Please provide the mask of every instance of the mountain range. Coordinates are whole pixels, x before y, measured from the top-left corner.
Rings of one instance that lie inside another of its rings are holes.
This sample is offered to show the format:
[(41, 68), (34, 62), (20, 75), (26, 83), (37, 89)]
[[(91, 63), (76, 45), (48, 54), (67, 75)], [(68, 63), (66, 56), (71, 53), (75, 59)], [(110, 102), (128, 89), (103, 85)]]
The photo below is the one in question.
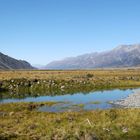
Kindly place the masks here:
[[(112, 68), (131, 67), (139, 67), (140, 65), (140, 44), (136, 44), (134, 45), (121, 45), (109, 51), (99, 52), (92, 53), (80, 55), (81, 56), (73, 57), (65, 58), (65, 59), (57, 61), (54, 61), (50, 63), (46, 66), (45, 67), (41, 66), (40, 65), (40, 69), (82, 69), (104, 68)], [(26, 61), (22, 60), (18, 60), (8, 56), (2, 53), (0, 53), (0, 69), (35, 69), (31, 64)]]
[(140, 44), (136, 44), (134, 45), (121, 45), (109, 51), (102, 52), (98, 53), (98, 52), (87, 54), (82, 55), (75, 57), (66, 58), (62, 60), (56, 61), (54, 61), (48, 64), (45, 68), (48, 69), (84, 69), (101, 68), (109, 68), (126, 67), (136, 67), (140, 66)]
[(27, 62), (23, 60), (18, 60), (8, 56), (0, 52), (0, 69), (11, 69), (9, 70), (14, 69), (34, 69), (34, 67), (30, 66), (32, 65)]

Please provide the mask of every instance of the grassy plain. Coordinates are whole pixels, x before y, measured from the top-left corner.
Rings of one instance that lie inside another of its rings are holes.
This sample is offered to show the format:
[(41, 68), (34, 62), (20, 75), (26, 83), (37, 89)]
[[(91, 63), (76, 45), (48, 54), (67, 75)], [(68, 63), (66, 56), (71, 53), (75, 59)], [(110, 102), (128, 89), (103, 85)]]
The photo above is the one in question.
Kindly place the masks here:
[[(5, 140), (13, 139), (30, 140), (93, 140), (97, 140), (95, 139), (104, 140), (139, 140), (140, 136), (140, 109), (120, 109), (98, 110), (90, 111), (70, 112), (58, 113), (38, 112), (37, 109), (40, 106), (44, 105), (42, 104), (52, 105), (56, 103), (51, 103), (16, 103), (0, 104), (0, 139)], [(67, 71), (30, 71), (0, 71), (0, 80), (3, 85), (3, 81), (12, 81), (8, 84), (12, 85), (13, 81), (11, 80), (20, 79), (20, 83), (24, 79), (31, 81), (35, 81), (41, 87), (40, 83), (46, 81), (46, 85), (51, 79), (51, 84), (56, 85), (57, 83), (57, 90), (60, 89), (63, 91), (67, 86), (73, 88), (76, 86), (82, 86), (81, 90), (89, 85), (93, 91), (99, 88), (103, 89), (105, 87), (109, 88), (113, 88), (140, 87), (140, 69), (119, 69), (113, 70), (108, 70), (75, 70)]]
[(140, 77), (140, 69), (127, 69), (123, 68), (125, 69), (105, 69), (87, 70), (30, 70), (23, 70), (15, 71), (17, 70), (9, 71), (0, 71), (0, 80), (17, 79), (25, 78), (28, 79), (59, 79), (67, 80), (74, 79), (85, 78), (85, 75), (88, 78), (92, 78), (96, 77), (103, 78), (110, 78), (119, 77), (123, 78), (123, 77), (127, 78), (129, 76), (133, 77), (134, 76)]
[(30, 109), (31, 103), (13, 103), (9, 104), (0, 105), (0, 139), (4, 140), (7, 139), (36, 140), (93, 140), (97, 140), (95, 139), (102, 140), (139, 140), (140, 136), (140, 109), (117, 109), (103, 110), (87, 111), (75, 112), (55, 113), (39, 112), (35, 109), (40, 105), (34, 103), (35, 107)]
[(118, 69), (112, 70), (114, 69), (106, 70), (79, 70), (59, 71), (48, 71), (44, 70), (24, 71), (0, 71), (0, 83), (1, 88), (17, 93), (18, 92), (22, 93), (29, 92), (33, 95), (36, 91), (41, 94), (44, 93), (47, 95), (50, 94), (61, 94), (79, 92), (88, 92), (93, 90), (97, 90), (113, 88), (120, 88), (135, 87), (139, 87), (140, 85), (140, 70), (138, 69)]

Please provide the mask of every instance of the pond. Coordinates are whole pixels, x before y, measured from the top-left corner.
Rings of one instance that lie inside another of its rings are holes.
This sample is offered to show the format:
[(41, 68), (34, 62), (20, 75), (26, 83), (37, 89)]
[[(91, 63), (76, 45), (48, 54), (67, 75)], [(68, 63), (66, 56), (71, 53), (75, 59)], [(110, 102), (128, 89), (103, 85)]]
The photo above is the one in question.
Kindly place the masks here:
[(38, 109), (39, 111), (54, 112), (74, 111), (86, 110), (101, 109), (105, 109), (114, 108), (118, 107), (114, 105), (109, 102), (119, 100), (125, 98), (129, 95), (133, 93), (137, 89), (126, 89), (124, 90), (116, 89), (113, 90), (95, 91), (88, 93), (85, 94), (81, 92), (82, 93), (76, 93), (71, 95), (69, 94), (65, 95), (53, 96), (45, 96), (31, 97), (27, 97), (22, 99), (14, 98), (6, 99), (2, 98), (0, 99), (0, 103), (4, 103), (19, 102), (56, 102), (58, 103), (51, 106), (45, 106), (41, 107)]

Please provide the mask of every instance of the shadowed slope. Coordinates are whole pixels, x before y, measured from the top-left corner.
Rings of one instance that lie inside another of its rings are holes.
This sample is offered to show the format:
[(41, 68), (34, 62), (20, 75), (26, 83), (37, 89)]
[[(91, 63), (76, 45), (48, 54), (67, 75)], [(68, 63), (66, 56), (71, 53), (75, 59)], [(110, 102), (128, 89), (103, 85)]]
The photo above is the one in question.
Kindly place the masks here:
[(27, 62), (22, 60), (18, 60), (10, 57), (1, 53), (0, 54), (0, 69), (35, 69)]

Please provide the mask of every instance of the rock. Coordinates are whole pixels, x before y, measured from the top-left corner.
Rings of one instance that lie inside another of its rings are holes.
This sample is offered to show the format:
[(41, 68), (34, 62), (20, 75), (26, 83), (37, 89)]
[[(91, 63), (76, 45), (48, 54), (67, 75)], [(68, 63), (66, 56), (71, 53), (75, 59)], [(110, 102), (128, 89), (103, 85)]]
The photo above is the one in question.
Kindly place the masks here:
[(14, 115), (14, 112), (10, 112), (9, 115), (12, 116)]
[(61, 89), (64, 89), (65, 87), (66, 86), (61, 86)]
[(91, 134), (86, 134), (85, 136), (85, 140), (98, 140), (98, 139), (95, 135)]
[(56, 83), (52, 83), (52, 86), (56, 85), (54, 84)]
[(46, 104), (42, 103), (39, 105), (41, 107), (45, 105)]
[(93, 140), (92, 136), (88, 134), (85, 135), (85, 140)]
[(107, 128), (104, 128), (102, 129), (108, 132), (112, 131), (111, 130)]
[(3, 117), (7, 115), (7, 113), (5, 112), (1, 112), (0, 110), (0, 116), (4, 116)]
[(10, 84), (9, 89), (13, 89), (13, 86), (11, 85)]
[(2, 87), (2, 82), (0, 80), (0, 87)]
[(11, 80), (12, 83), (14, 83), (14, 80)]
[(29, 86), (29, 82), (25, 82), (24, 85), (25, 86)]
[(122, 128), (122, 132), (124, 133), (128, 133), (128, 128)]
[(61, 119), (59, 118), (60, 119), (56, 119), (55, 122), (57, 123), (61, 123)]
[(83, 136), (81, 136), (79, 140), (85, 140), (85, 137)]
[(73, 121), (75, 119), (71, 116), (69, 116), (68, 119), (69, 121)]
[(18, 123), (20, 122), (19, 119), (16, 119), (15, 122)]
[(31, 111), (37, 107), (36, 105), (32, 104), (31, 103), (28, 107), (29, 110)]
[(34, 124), (33, 124), (29, 126), (29, 129), (34, 129), (38, 126)]
[(35, 82), (35, 83), (39, 81), (36, 79), (34, 79), (33, 82)]

